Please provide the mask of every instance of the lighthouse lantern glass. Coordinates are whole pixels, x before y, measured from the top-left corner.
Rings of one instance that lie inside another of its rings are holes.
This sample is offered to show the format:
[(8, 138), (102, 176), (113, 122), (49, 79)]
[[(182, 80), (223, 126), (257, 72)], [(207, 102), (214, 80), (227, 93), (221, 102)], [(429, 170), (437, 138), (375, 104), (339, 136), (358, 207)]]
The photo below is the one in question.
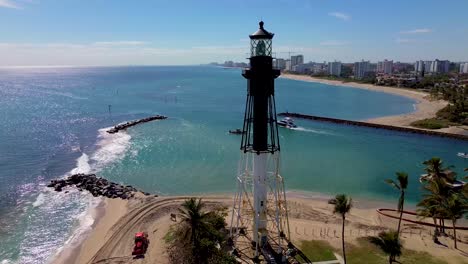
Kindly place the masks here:
[(260, 56), (272, 56), (272, 40), (270, 39), (264, 38), (266, 39), (252, 39), (251, 42), (251, 57)]

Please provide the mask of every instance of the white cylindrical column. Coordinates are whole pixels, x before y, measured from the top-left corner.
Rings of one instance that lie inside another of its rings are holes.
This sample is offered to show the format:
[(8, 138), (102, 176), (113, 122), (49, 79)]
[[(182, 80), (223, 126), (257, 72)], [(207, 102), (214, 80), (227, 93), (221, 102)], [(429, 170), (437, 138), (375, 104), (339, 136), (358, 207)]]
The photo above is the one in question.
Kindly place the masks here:
[(254, 196), (254, 241), (262, 245), (267, 235), (267, 217), (266, 213), (267, 203), (267, 161), (268, 153), (262, 153), (258, 154), (254, 154), (253, 170), (254, 182), (253, 190)]

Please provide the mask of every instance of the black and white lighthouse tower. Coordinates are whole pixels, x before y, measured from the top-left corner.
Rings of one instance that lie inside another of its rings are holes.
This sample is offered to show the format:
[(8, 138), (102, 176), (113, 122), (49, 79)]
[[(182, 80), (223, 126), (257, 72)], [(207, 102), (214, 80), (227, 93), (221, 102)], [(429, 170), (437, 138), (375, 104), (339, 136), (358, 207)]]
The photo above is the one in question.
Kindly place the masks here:
[(262, 20), (258, 30), (250, 36), (250, 68), (244, 70), (242, 74), (247, 80), (247, 95), (241, 144), (241, 155), (237, 179), (238, 189), (234, 201), (231, 224), (231, 235), (238, 254), (249, 254), (245, 251), (239, 252), (242, 248), (251, 248), (252, 259), (259, 260), (260, 255), (265, 256), (266, 252), (271, 252), (275, 255), (283, 255), (285, 242), (289, 240), (289, 227), (287, 213), (287, 207), (283, 180), (279, 172), (279, 161), (280, 147), (276, 115), (274, 81), (280, 74), (279, 70), (273, 68), (272, 47), (272, 41), (274, 34), (267, 31)]

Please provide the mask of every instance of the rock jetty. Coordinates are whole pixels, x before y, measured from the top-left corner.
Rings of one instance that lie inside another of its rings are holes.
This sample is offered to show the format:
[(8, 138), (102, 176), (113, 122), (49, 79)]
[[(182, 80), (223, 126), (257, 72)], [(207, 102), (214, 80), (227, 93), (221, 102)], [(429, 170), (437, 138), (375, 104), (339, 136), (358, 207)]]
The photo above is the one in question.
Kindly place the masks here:
[(103, 178), (98, 177), (94, 174), (74, 174), (65, 179), (52, 180), (46, 187), (54, 188), (55, 191), (60, 192), (67, 186), (75, 186), (80, 191), (86, 190), (90, 192), (94, 197), (101, 196), (109, 198), (114, 198), (129, 199), (135, 196), (135, 193), (140, 192), (146, 195), (151, 195), (148, 193), (144, 193), (129, 185), (125, 186), (107, 180)]
[(155, 115), (157, 116), (153, 116), (145, 118), (132, 121), (129, 121), (115, 126), (106, 132), (112, 134), (116, 133), (120, 131), (139, 124), (142, 123), (150, 122), (150, 121), (167, 119), (167, 117), (165, 116), (159, 115)]

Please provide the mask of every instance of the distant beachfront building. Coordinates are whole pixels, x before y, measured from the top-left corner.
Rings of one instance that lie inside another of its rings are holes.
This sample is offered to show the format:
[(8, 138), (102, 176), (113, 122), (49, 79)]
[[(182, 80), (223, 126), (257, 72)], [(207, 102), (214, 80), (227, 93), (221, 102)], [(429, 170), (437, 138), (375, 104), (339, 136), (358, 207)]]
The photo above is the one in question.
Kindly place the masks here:
[(418, 61), (416, 61), (414, 66), (416, 74), (417, 73), (422, 73), (424, 70), (424, 61), (420, 60)]
[(341, 62), (334, 61), (336, 62), (330, 62), (328, 63), (328, 67), (329, 75), (337, 76), (341, 76)]
[(357, 79), (361, 79), (365, 77), (368, 72), (369, 74), (370, 68), (370, 62), (368, 61), (366, 61), (362, 60), (364, 61), (354, 63), (354, 78)]
[(460, 65), (460, 69), (459, 73), (465, 74), (468, 73), (468, 62), (464, 63), (461, 63)]
[(294, 56), (291, 56), (291, 67), (295, 66), (296, 65), (304, 64), (304, 59), (303, 55), (298, 55)]
[[(425, 73), (448, 73), (449, 71), (450, 65), (450, 61), (446, 60), (439, 60), (437, 59), (433, 61), (417, 61), (415, 65), (415, 71), (418, 72), (423, 72), (423, 69)], [(423, 62), (423, 67), (422, 65)]]
[(314, 74), (318, 74), (325, 73), (327, 69), (327, 67), (326, 63), (317, 63), (313, 64), (313, 65), (311, 69), (311, 72)]
[(282, 70), (286, 69), (286, 61), (287, 60), (278, 58), (276, 59), (275, 60), (275, 65), (274, 63), (275, 68)]
[(434, 62), (430, 61), (424, 61), (424, 71), (425, 73), (429, 73), (432, 72), (432, 63)]
[(291, 62), (291, 60), (286, 60), (285, 63), (285, 69), (289, 71), (293, 70), (292, 69)]
[(436, 59), (436, 60), (432, 62), (431, 68), (431, 72), (434, 73), (449, 73), (450, 61), (446, 60), (440, 60)]
[(377, 71), (378, 73), (391, 74), (393, 73), (393, 60), (391, 61), (389, 61), (385, 59), (384, 61), (381, 61), (377, 63)]

